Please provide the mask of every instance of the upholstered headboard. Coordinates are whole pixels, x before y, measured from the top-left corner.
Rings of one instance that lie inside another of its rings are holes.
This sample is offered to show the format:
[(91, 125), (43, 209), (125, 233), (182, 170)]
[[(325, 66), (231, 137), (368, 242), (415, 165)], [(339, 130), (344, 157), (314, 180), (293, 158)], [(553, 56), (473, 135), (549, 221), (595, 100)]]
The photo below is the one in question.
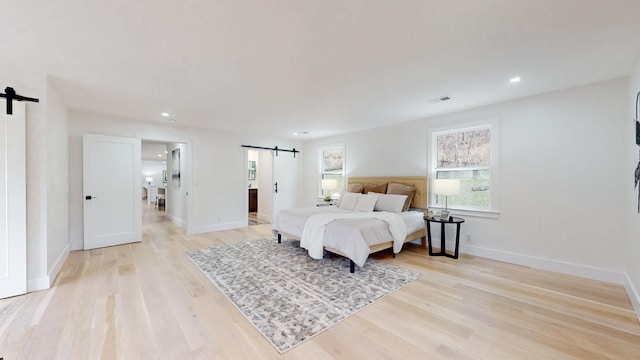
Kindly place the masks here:
[(426, 176), (420, 176), (416, 177), (349, 177), (347, 180), (347, 184), (372, 184), (393, 183), (397, 183), (414, 187), (416, 190), (412, 201), (410, 207), (415, 208), (427, 209), (428, 205), (428, 180)]

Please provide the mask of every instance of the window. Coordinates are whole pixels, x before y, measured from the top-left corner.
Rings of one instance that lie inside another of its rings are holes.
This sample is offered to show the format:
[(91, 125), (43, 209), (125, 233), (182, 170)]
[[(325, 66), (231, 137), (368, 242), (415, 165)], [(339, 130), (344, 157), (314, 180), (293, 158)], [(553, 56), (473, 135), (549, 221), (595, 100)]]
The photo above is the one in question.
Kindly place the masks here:
[[(448, 197), (447, 201), (450, 208), (466, 210), (492, 210), (492, 197), (494, 193), (492, 186), (492, 155), (496, 142), (493, 135), (491, 124), (470, 127), (451, 129), (431, 132), (431, 156), (430, 160), (431, 178), (436, 179), (460, 179), (460, 194)], [(444, 206), (445, 202), (444, 196), (431, 194), (431, 203), (435, 206)]]
[[(320, 149), (320, 170), (319, 193), (321, 197), (330, 196), (338, 196), (344, 189), (344, 179), (345, 175), (344, 166), (344, 145), (336, 145)], [(335, 179), (337, 184), (335, 190), (326, 190), (322, 189), (322, 179)]]

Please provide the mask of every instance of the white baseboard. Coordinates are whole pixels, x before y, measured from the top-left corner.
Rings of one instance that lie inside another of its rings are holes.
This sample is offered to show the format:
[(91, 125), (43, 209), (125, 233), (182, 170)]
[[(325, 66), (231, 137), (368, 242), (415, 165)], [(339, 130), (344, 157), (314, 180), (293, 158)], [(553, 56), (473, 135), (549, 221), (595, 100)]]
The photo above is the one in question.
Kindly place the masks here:
[(631, 302), (635, 310), (637, 318), (640, 322), (640, 294), (636, 288), (634, 286), (631, 280), (628, 275), (628, 274), (625, 273), (625, 281), (624, 285)]
[(48, 272), (47, 276), (43, 276), (35, 278), (27, 279), (27, 292), (32, 292), (49, 289), (53, 283), (56, 277), (59, 273), (70, 252), (70, 244), (67, 244), (53, 265)]
[(195, 234), (218, 231), (227, 230), (245, 227), (247, 226), (247, 222), (233, 222), (231, 223), (226, 223), (211, 225), (192, 227), (190, 234)]
[(68, 244), (65, 248), (61, 253), (58, 258), (49, 271), (48, 275), (49, 279), (49, 287), (52, 285), (55, 280), (56, 277), (59, 273), (70, 252), (70, 244)]
[(43, 276), (41, 277), (29, 279), (27, 281), (27, 293), (32, 292), (49, 289), (50, 287), (50, 281), (49, 276)]
[(554, 260), (530, 256), (498, 250), (465, 244), (461, 244), (463, 252), (467, 254), (491, 259), (530, 267), (545, 270), (607, 282), (622, 285), (626, 283), (626, 274), (621, 272)]
[(182, 219), (178, 218), (171, 214), (167, 213), (166, 216), (174, 223), (182, 227), (186, 226), (185, 225), (185, 223)]

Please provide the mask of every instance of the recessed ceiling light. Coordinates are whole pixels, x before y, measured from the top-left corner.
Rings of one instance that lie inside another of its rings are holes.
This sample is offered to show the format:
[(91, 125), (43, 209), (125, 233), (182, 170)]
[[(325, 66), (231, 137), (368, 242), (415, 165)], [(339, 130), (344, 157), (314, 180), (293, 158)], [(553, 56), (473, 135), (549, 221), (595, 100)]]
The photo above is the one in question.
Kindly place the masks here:
[(298, 132), (294, 132), (293, 135), (296, 136), (301, 135), (305, 135), (309, 133), (308, 131), (302, 131)]
[(166, 154), (168, 154), (168, 151), (166, 150), (163, 152)]
[(165, 117), (169, 117), (170, 115), (170, 113), (166, 112), (162, 112), (162, 116)]
[(166, 164), (166, 161), (162, 161), (163, 164)]
[(509, 80), (512, 83), (517, 83), (521, 81), (521, 78), (519, 77), (514, 77)]
[(158, 157), (162, 157), (162, 154), (158, 154)]

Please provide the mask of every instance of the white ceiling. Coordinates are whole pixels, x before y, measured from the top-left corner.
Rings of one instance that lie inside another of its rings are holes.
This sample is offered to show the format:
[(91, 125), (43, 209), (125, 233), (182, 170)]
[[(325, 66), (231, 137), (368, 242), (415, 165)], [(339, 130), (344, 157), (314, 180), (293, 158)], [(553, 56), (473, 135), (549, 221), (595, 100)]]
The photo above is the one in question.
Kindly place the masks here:
[[(314, 138), (390, 124), (627, 75), (640, 54), (640, 1), (636, 0), (310, 0), (109, 0), (8, 1), (0, 11), (0, 62), (50, 76), (69, 108), (105, 113), (149, 122), (168, 122), (159, 114), (166, 109), (177, 120), (176, 124), (233, 131), (254, 131), (288, 138), (294, 130), (311, 132), (303, 138)], [(446, 95), (453, 99), (445, 103), (431, 104), (428, 100)], [(523, 82), (511, 85), (507, 79), (518, 74)]]
[(152, 141), (142, 140), (141, 152), (141, 156), (143, 161), (165, 161), (166, 163), (167, 157), (167, 144), (162, 142), (158, 142)]

